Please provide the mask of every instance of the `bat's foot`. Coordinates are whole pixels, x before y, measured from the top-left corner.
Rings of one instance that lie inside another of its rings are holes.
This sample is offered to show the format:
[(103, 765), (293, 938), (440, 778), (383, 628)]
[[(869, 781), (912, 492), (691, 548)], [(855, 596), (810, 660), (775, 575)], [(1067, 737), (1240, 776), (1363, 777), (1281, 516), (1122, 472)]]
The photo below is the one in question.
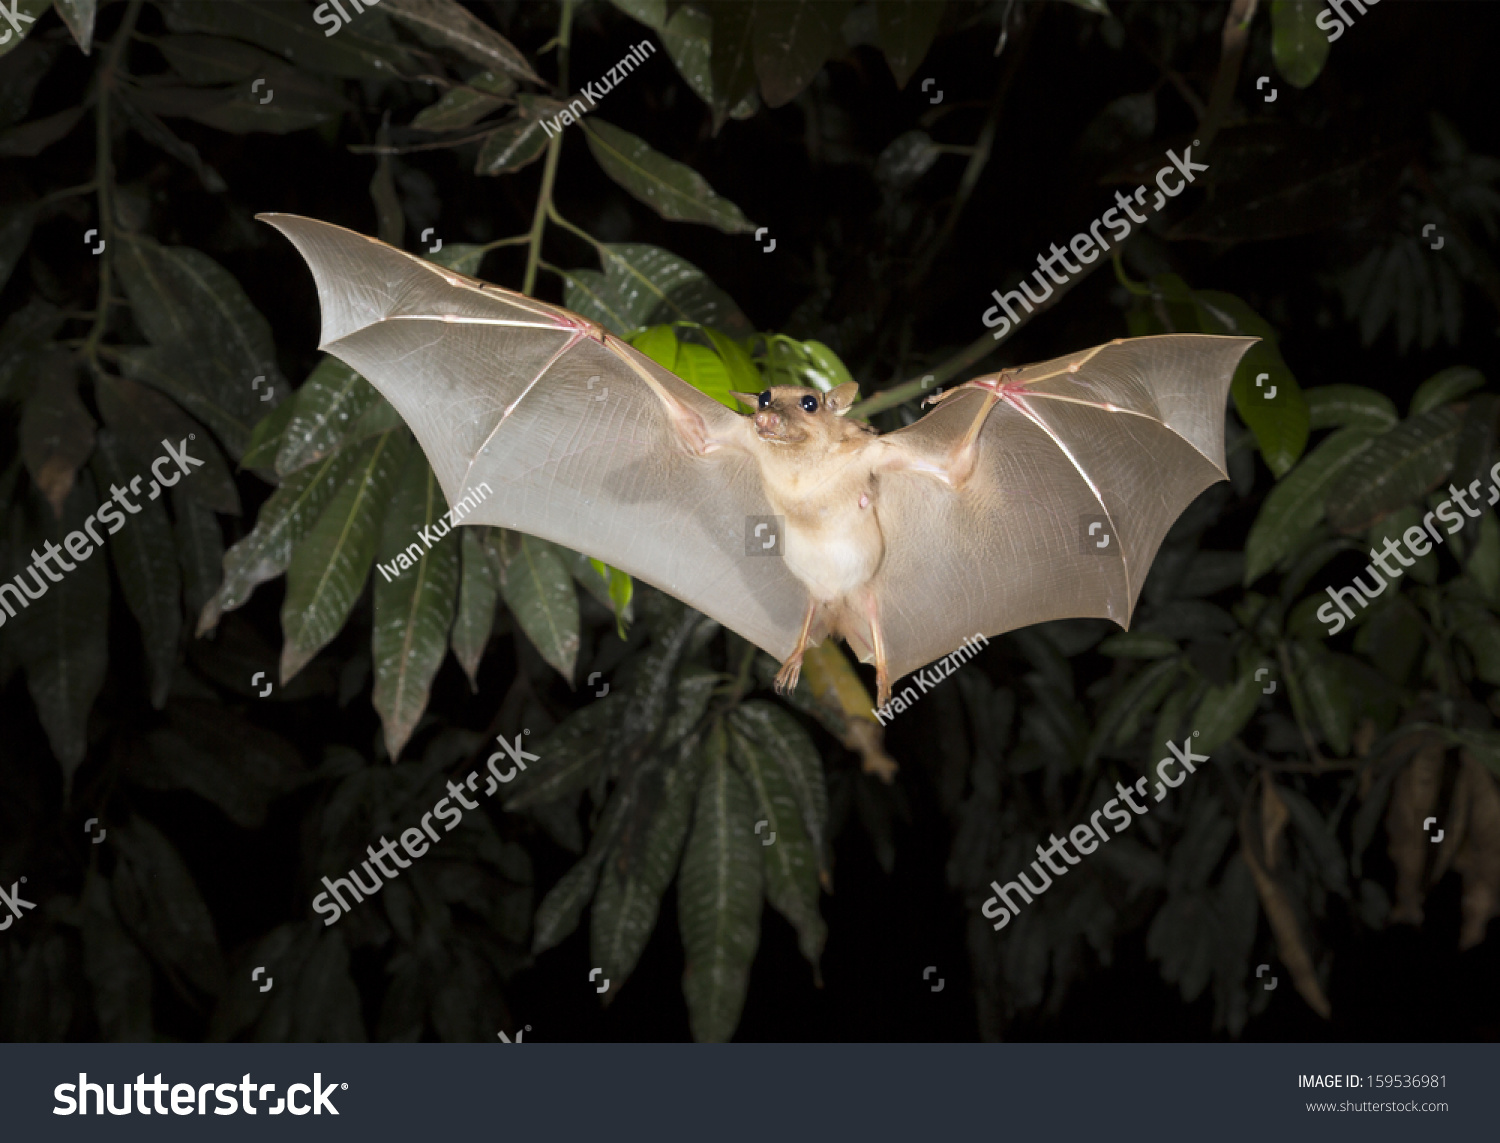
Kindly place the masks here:
[(883, 662), (877, 662), (877, 706), (884, 708), (889, 704), (892, 692), (888, 672)]
[(783, 664), (774, 681), (774, 690), (779, 694), (788, 694), (795, 690), (800, 674), (803, 656), (799, 653), (790, 658)]

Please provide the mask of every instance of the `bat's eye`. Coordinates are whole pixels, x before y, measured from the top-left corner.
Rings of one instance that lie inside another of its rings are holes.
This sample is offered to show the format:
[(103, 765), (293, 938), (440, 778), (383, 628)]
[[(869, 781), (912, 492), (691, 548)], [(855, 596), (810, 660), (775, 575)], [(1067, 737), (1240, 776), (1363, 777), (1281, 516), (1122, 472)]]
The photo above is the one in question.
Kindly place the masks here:
[(770, 391), (766, 390), (759, 395), (758, 402), (758, 407), (763, 410), (769, 408), (772, 398)]
[(818, 401), (816, 397), (810, 396), (804, 396), (800, 402), (802, 409), (809, 413), (813, 413), (817, 411), (818, 407)]

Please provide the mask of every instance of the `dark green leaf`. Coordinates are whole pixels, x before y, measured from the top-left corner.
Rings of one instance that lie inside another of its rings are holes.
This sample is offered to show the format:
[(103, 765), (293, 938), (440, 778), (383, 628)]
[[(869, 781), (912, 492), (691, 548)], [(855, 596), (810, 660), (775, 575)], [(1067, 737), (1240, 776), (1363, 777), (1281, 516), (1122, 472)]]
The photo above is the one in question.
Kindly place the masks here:
[(1414, 416), (1445, 405), (1484, 385), (1486, 379), (1480, 371), (1470, 366), (1458, 365), (1445, 369), (1430, 377), (1420, 385), (1412, 398), (1409, 416)]
[(284, 641), (279, 678), (284, 685), (341, 630), (369, 575), (391, 493), (408, 451), (409, 437), (392, 431), (362, 445), (347, 482), (336, 493), (304, 540), (298, 545), (287, 568), (287, 589), (281, 615)]
[(83, 116), (86, 105), (71, 108), (0, 131), (0, 157), (32, 157), (69, 135)]
[[(15, 628), (5, 634), (26, 670), (29, 689), (52, 748), (63, 769), (65, 797), (71, 786), (72, 776), (85, 756), (89, 713), (103, 683), (108, 659), (107, 640), (110, 589), (106, 563), (96, 549), (54, 584), (28, 561), (27, 570), (16, 569), (24, 581), (44, 592), (17, 614), (8, 594), (2, 598), (8, 624)], [(19, 553), (43, 550), (45, 541), (59, 546), (72, 531), (88, 537), (83, 526), (98, 504), (92, 480), (85, 473), (75, 484), (64, 505), (61, 524), (36, 501), (41, 527), (29, 534), (21, 532), (21, 513), (11, 512), (15, 566), (25, 557)]]
[(215, 996), (223, 985), (224, 966), (210, 914), (181, 856), (164, 835), (143, 818), (133, 817), (109, 829), (109, 844), (117, 857), (113, 877), (113, 901), (120, 918), (144, 949), (177, 980), (188, 981), (199, 993)]
[(1103, 640), (1098, 647), (1099, 653), (1117, 658), (1154, 659), (1177, 655), (1180, 649), (1176, 641), (1163, 635), (1145, 631), (1120, 632)]
[(167, 454), (167, 446), (190, 440), (188, 448), (194, 460), (202, 461), (202, 468), (194, 466), (189, 478), (178, 483), (179, 490), (213, 511), (238, 516), (241, 510), (238, 492), (225, 459), (200, 426), (169, 401), (152, 390), (127, 379), (101, 374), (95, 379), (95, 399), (107, 425), (130, 451), (134, 462), (132, 473), (145, 473), (146, 466)]
[(1194, 747), (1202, 753), (1211, 753), (1240, 733), (1254, 712), (1262, 693), (1262, 683), (1256, 679), (1252, 670), (1245, 670), (1242, 665), (1241, 673), (1234, 683), (1226, 686), (1209, 688), (1202, 699), (1192, 720), (1192, 730), (1199, 734)]
[(1333, 433), (1301, 461), (1295, 469), (1270, 491), (1249, 533), (1246, 543), (1245, 583), (1253, 582), (1285, 557), (1295, 551), (1323, 517), (1329, 490), (1371, 444), (1376, 436), (1363, 427), (1349, 427)]
[(431, 683), (444, 656), (449, 628), (453, 620), (459, 569), (459, 542), (451, 536), (444, 496), (421, 449), (412, 449), (381, 529), (379, 556), (380, 567), (374, 585), (373, 655), (375, 679), (373, 701), (384, 725), (387, 753), (393, 761), (398, 758), (427, 705)]
[(83, 914), (80, 929), (84, 973), (88, 979), (99, 1021), (101, 1038), (107, 1041), (141, 1043), (152, 1039), (151, 1005), (152, 975), (149, 961), (120, 924), (111, 900), (107, 882), (92, 868), (87, 875), (81, 899)]
[(494, 624), (494, 614), (499, 591), (499, 573), (498, 556), (492, 546), (499, 538), (493, 529), (481, 526), (466, 526), (461, 529), (462, 578), (457, 609), (452, 626), (451, 645), (455, 656), (468, 677), (472, 689), (477, 693), (477, 671)]
[(495, 71), (484, 71), (470, 77), (463, 85), (451, 88), (435, 103), (419, 112), (412, 122), (413, 127), (433, 131), (448, 131), (468, 127), (507, 102), (506, 97), (515, 90), (515, 81)]
[(707, 10), (712, 19), (710, 76), (712, 80), (714, 128), (716, 134), (732, 110), (754, 91), (756, 78), (755, 73), (753, 31), (758, 3), (754, 0), (700, 0), (697, 6)]
[(0, 289), (4, 288), (29, 242), (36, 213), (34, 201), (7, 202), (0, 209)]
[(325, 355), (297, 392), (295, 411), (281, 436), (274, 469), (283, 477), (327, 456), (349, 440), (352, 428), (364, 413), (382, 399), (378, 391), (359, 374), (335, 357)]
[(1265, 339), (1249, 348), (1237, 367), (1231, 390), (1237, 411), (1254, 435), (1267, 465), (1277, 477), (1284, 476), (1302, 454), (1307, 442), (1309, 423), (1307, 404), (1293, 375), (1273, 343)]
[(678, 321), (699, 322), (735, 337), (751, 332), (749, 323), (729, 296), (712, 283), (697, 267), (659, 247), (640, 244), (608, 244), (599, 249), (605, 272), (575, 271), (568, 275), (564, 301), (568, 308), (603, 325), (623, 338), (642, 327)]
[(16, 15), (15, 22), (19, 29), (7, 27), (5, 31), (5, 38), (0, 41), (0, 57), (18, 48), (35, 26), (35, 21), (45, 13), (51, 0), (17, 0), (10, 8)]
[(174, 527), (178, 555), (183, 574), (184, 598), (188, 617), (191, 622), (214, 595), (222, 581), (223, 540), (218, 522), (212, 510), (191, 499), (182, 489), (173, 489)]
[(120, 498), (128, 505), (132, 496), (140, 502), (125, 528), (109, 542), (110, 554), (126, 600), (141, 627), (152, 706), (160, 710), (166, 701), (176, 660), (182, 623), (181, 582), (171, 527), (157, 481), (146, 478), (150, 491), (141, 489), (142, 477), (135, 472), (124, 449), (109, 430), (100, 433), (93, 464), (100, 487), (118, 488), (128, 494)]
[(567, 565), (555, 546), (543, 540), (519, 533), (505, 533), (501, 587), (506, 604), (540, 655), (572, 684), (579, 645), (579, 617), (577, 597)]
[(942, 0), (888, 0), (876, 6), (878, 44), (888, 63), (899, 88), (904, 88), (927, 54), (942, 18), (945, 6)]
[(614, 997), (632, 972), (655, 926), (661, 897), (675, 873), (691, 820), (700, 777), (702, 753), (694, 744), (687, 744), (664, 774), (660, 801), (645, 831), (645, 837), (638, 856), (626, 873), (617, 860), (605, 864), (592, 911), (591, 936), (591, 963), (601, 966), (612, 985), (607, 997)]
[[(223, 368), (223, 363), (211, 361), (206, 350), (187, 345), (175, 345), (170, 347), (128, 348), (119, 351), (118, 356), (122, 374), (131, 380), (143, 383), (166, 394), (214, 432), (232, 458), (240, 461), (254, 429), (273, 405), (249, 399), (241, 400), (234, 397), (235, 388), (241, 381), (232, 378), (221, 384), (216, 376)], [(235, 407), (231, 410), (221, 400), (232, 402)], [(264, 384), (257, 391), (263, 393), (269, 391)]]
[(704, 769), (679, 877), (678, 912), (686, 959), (683, 983), (694, 1039), (700, 1042), (726, 1042), (731, 1038), (739, 1020), (758, 939), (763, 879), (761, 849), (753, 829), (756, 809), (753, 792), (728, 761), (723, 727), (715, 727), (704, 742)]
[(1330, 524), (1346, 534), (1364, 530), (1390, 512), (1412, 502), (1439, 485), (1449, 473), (1463, 419), (1460, 411), (1445, 405), (1412, 416), (1393, 429), (1375, 439), (1353, 459), (1329, 487), (1326, 502)]
[(814, 847), (822, 873), (826, 876), (829, 868), (829, 803), (822, 762), (814, 745), (796, 719), (779, 706), (760, 701), (742, 703), (735, 711), (735, 720), (742, 733), (754, 739), (777, 761), (792, 790), (802, 817), (803, 829)]
[(753, 56), (763, 96), (768, 107), (779, 107), (793, 99), (814, 77), (831, 54), (843, 47), (840, 28), (852, 5), (852, 0), (758, 0), (753, 31)]
[[(157, 102), (138, 93), (123, 85), (118, 92), (118, 105), (126, 120), (146, 141), (195, 172), (204, 189), (212, 193), (221, 193), (227, 189), (227, 185), (217, 171), (204, 161), (193, 146), (181, 139), (156, 117)], [(197, 89), (184, 89), (187, 98), (193, 106), (200, 106), (204, 99)]]
[(297, 400), (295, 394), (291, 399), (282, 402), (255, 424), (240, 460), (242, 467), (252, 469), (273, 469), (284, 433), (296, 411)]
[(19, 427), (20, 454), (34, 483), (58, 515), (74, 484), (76, 475), (94, 447), (95, 423), (77, 394), (77, 380), (70, 355), (58, 347), (34, 358), (35, 386), (23, 409)]
[(594, 780), (614, 745), (622, 715), (631, 700), (616, 690), (576, 711), (531, 749), (540, 758), (509, 785), (505, 808), (512, 811), (529, 808), (570, 796), (588, 787)]
[(689, 167), (661, 155), (639, 138), (598, 118), (582, 124), (591, 153), (608, 175), (638, 199), (669, 220), (704, 223), (730, 234), (750, 232), (756, 228), (732, 202), (716, 194), (704, 179)]
[(256, 586), (283, 573), (291, 562), (293, 549), (311, 530), (359, 460), (373, 447), (345, 449), (291, 475), (260, 509), (253, 532), (233, 545), (225, 554), (223, 583), (200, 617), (197, 633), (200, 637), (215, 627), (222, 612), (241, 607)]
[(539, 158), (546, 149), (548, 138), (539, 118), (534, 119), (523, 114), (514, 117), (499, 126), (487, 136), (476, 162), (474, 173), (478, 175), (496, 175), (512, 173)]
[(806, 832), (792, 781), (759, 732), (758, 720), (741, 718), (738, 710), (731, 715), (729, 736), (731, 759), (754, 793), (760, 816), (756, 823), (755, 839), (763, 850), (766, 898), (797, 930), (800, 951), (817, 972), (828, 929), (819, 913), (819, 852)]
[[(337, 26), (337, 35), (322, 30), (328, 19), (309, 20), (304, 5), (291, 5), (265, 0), (226, 4), (213, 0), (159, 0), (169, 28), (176, 32), (202, 32), (226, 35), (257, 44), (301, 68), (343, 78), (368, 79), (392, 79), (415, 62), (411, 53), (394, 42), (363, 37), (357, 27)], [(334, 14), (324, 10), (325, 18)]]
[(485, 67), (498, 69), (516, 77), (539, 85), (543, 82), (532, 69), (524, 56), (506, 39), (454, 0), (385, 0), (383, 10), (418, 33), (428, 43), (444, 48)]
[(1355, 426), (1377, 432), (1393, 428), (1399, 419), (1394, 403), (1383, 394), (1363, 386), (1340, 384), (1334, 384), (1303, 391), (1308, 405), (1310, 429), (1318, 429)]
[(1349, 753), (1354, 714), (1352, 701), (1336, 657), (1315, 645), (1311, 646), (1293, 643), (1293, 662), (1298, 675), (1298, 692), (1306, 701), (1315, 722), (1334, 753), (1342, 757)]

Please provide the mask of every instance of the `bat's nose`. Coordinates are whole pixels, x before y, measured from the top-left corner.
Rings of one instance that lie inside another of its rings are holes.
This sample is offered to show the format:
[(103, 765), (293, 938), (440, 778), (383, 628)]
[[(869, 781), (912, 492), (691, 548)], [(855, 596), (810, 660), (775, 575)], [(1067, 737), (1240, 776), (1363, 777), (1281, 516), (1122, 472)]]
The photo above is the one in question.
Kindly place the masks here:
[(757, 412), (754, 417), (754, 421), (757, 429), (761, 434), (771, 434), (779, 431), (781, 424), (781, 418), (776, 412), (768, 410)]

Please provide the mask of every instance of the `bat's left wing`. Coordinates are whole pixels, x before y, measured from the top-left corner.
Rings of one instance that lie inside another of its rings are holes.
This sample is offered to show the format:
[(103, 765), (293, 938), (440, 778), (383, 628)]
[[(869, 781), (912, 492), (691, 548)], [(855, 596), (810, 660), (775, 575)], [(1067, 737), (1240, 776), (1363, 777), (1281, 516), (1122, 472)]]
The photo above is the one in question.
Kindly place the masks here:
[(757, 517), (772, 518), (754, 457), (742, 446), (749, 422), (619, 340), (566, 310), (456, 273), (335, 225), (290, 214), (260, 215), (293, 241), (313, 271), (322, 308), (322, 347), (361, 373), (385, 396), (411, 427), (460, 523), (499, 525), (551, 540), (604, 561), (681, 599), (781, 659), (795, 644), (805, 591), (779, 558), (757, 558), (748, 535)]
[[(1224, 478), (1225, 399), (1238, 362), (1255, 338), (1168, 334), (1124, 340), (975, 381), (953, 392), (916, 424), (881, 438), (888, 455), (881, 467), (879, 513), (887, 554), (873, 583), (893, 679), (955, 650), (966, 639), (1063, 617), (1108, 617), (1126, 627), (1157, 549), (1174, 520), (1203, 489)], [(973, 448), (966, 478), (951, 485), (933, 474), (949, 470), (965, 444)]]

